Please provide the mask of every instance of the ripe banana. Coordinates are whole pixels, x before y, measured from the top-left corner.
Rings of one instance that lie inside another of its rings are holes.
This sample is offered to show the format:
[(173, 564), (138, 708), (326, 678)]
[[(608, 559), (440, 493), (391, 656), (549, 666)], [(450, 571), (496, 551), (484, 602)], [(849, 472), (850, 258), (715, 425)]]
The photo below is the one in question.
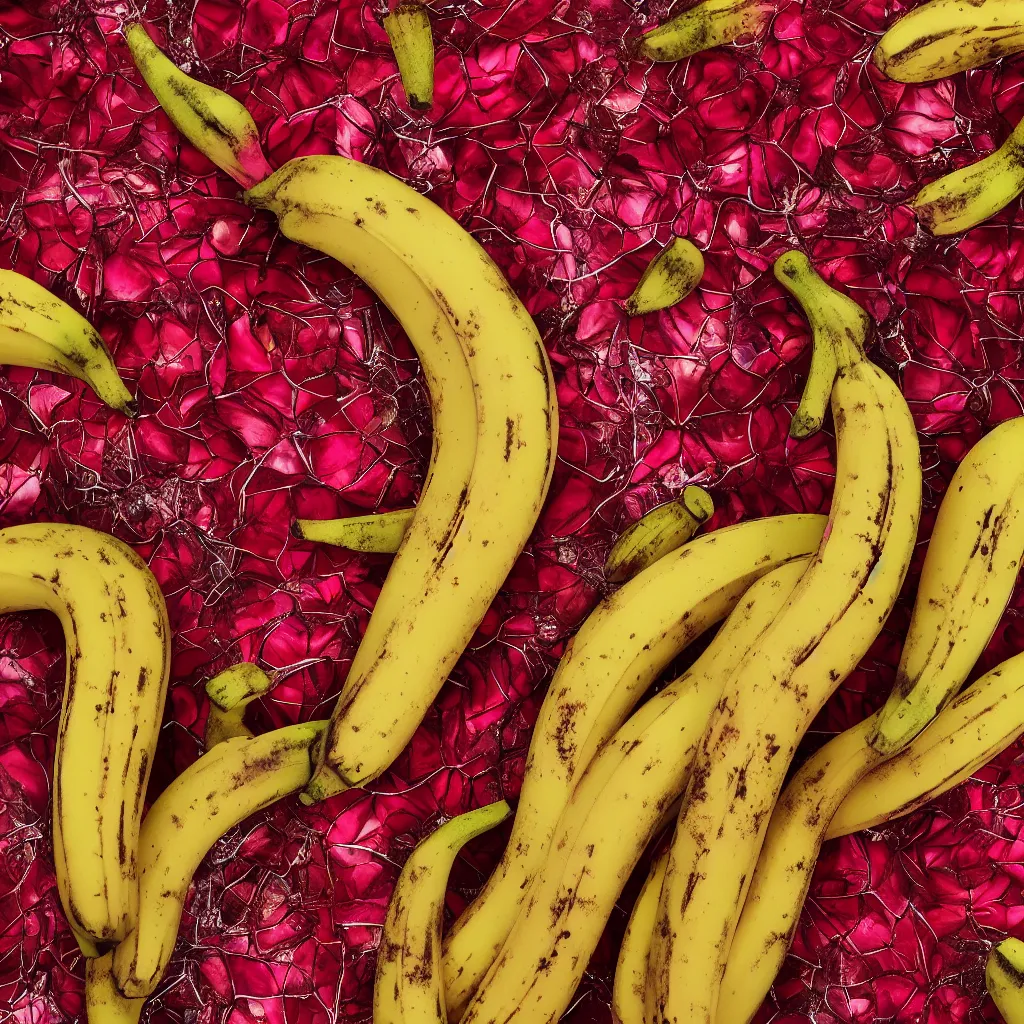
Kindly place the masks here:
[(645, 1024), (645, 986), (650, 948), (669, 852), (668, 846), (655, 858), (635, 903), (621, 944), (614, 977), (612, 997), (612, 1008), (615, 1019), (621, 1024)]
[(643, 35), (640, 40), (639, 55), (655, 61), (675, 61), (758, 32), (765, 23), (771, 8), (764, 0), (705, 0), (661, 26)]
[(598, 605), (570, 643), (552, 679), (534, 729), (512, 833), (501, 861), (478, 896), (456, 921), (445, 942), (444, 961), (448, 1010), (457, 1018), (509, 934), (534, 873), (542, 867), (557, 822), (579, 778), (600, 746), (616, 731), (647, 688), (688, 644), (726, 615), (752, 582), (781, 564), (814, 551), (824, 525), (823, 517), (802, 515), (767, 518), (726, 528), (696, 539), (652, 565)]
[(689, 241), (677, 236), (649, 263), (635, 289), (626, 301), (626, 313), (631, 316), (641, 315), (670, 307), (689, 295), (700, 281), (704, 272), (704, 259), (699, 250)]
[(88, 321), (68, 305), (36, 282), (14, 271), (0, 269), (0, 364), (15, 365), (66, 373), (86, 382), (103, 402), (128, 416), (136, 414), (136, 404), (122, 381), (104, 340)]
[(500, 1024), (519, 1019), (539, 1023), (557, 1021), (568, 1006), (624, 886), (643, 851), (661, 823), (664, 811), (682, 792), (703, 733), (731, 673), (777, 616), (808, 566), (808, 558), (796, 558), (752, 585), (693, 668), (656, 695), (625, 723), (595, 757), (580, 780), (561, 818), (543, 866), (534, 879), (515, 924), (463, 1017), (462, 1024)]
[(247, 737), (253, 734), (244, 723), (244, 716), (247, 706), (270, 689), (272, 685), (272, 679), (255, 665), (243, 662), (230, 667), (207, 681), (205, 689), (211, 703), (205, 733), (205, 746), (207, 750), (230, 737)]
[[(837, 477), (829, 522), (821, 547), (783, 610), (728, 682), (695, 763), (674, 837), (650, 959), (646, 1002), (649, 1019), (656, 1024), (710, 1023), (715, 1020), (719, 990), (740, 911), (772, 811), (798, 743), (817, 711), (869, 648), (891, 610), (906, 574), (916, 537), (922, 495), (917, 435), (907, 405), (894, 383), (863, 356), (856, 324), (849, 324), (852, 340), (843, 341), (832, 402), (837, 438)], [(801, 256), (784, 256), (780, 272), (799, 299), (827, 287)]]
[(448, 1024), (440, 959), (441, 935), (445, 896), (451, 867), (461, 848), (472, 839), (504, 821), (510, 813), (508, 803), (502, 800), (455, 817), (440, 827), (421, 842), (406, 861), (390, 900), (379, 948), (374, 993), (373, 1024)]
[(144, 819), (139, 844), (139, 912), (136, 926), (116, 947), (113, 954), (114, 979), (120, 992), (131, 999), (148, 996), (156, 987), (172, 954), (187, 892), (196, 869), (217, 840), (245, 818), (303, 787), (308, 782), (312, 769), (310, 748), (326, 727), (327, 722), (311, 722), (282, 728), (252, 738), (234, 737), (223, 741), (192, 764), (161, 793)]
[(138, 1024), (145, 999), (129, 999), (118, 991), (112, 972), (113, 953), (109, 952), (102, 956), (88, 959), (86, 965), (86, 1011), (88, 1024)]
[(883, 35), (874, 52), (874, 62), (883, 73), (893, 80), (905, 83), (916, 83), (932, 81), (983, 65), (1002, 57), (1024, 51), (1024, 11), (1019, 0), (933, 0), (921, 5), (902, 17)]
[(1024, 192), (1024, 120), (1022, 120), (999, 149), (981, 160), (948, 174), (925, 186), (911, 202), (921, 225), (934, 235), (943, 236), (966, 231), (995, 215)]
[(987, 959), (985, 976), (987, 990), (1006, 1024), (1024, 1024), (1024, 943), (1014, 938), (1007, 938), (993, 947)]
[(432, 106), (434, 85), (434, 50), (429, 13), (423, 5), (413, 1), (400, 3), (394, 10), (383, 18), (383, 25), (390, 39), (398, 66), (400, 76), (410, 107), (414, 110), (426, 110)]
[(412, 508), (360, 516), (326, 520), (296, 519), (293, 525), (293, 534), (308, 541), (331, 544), (366, 553), (394, 554), (398, 552), (415, 514), (416, 510)]
[(882, 754), (896, 753), (920, 732), (961, 686), (987, 646), (1011, 597), (1024, 551), (1024, 417), (1013, 418), (997, 426), (970, 450), (958, 467), (942, 500), (922, 571), (918, 593), (895, 684), (869, 742)]
[[(1024, 654), (1019, 654), (1003, 662), (955, 697), (905, 749), (870, 772), (847, 795), (827, 828), (826, 840), (870, 828), (913, 812), (963, 782), (1024, 733)], [(854, 727), (857, 732), (869, 736), (877, 720), (877, 714)], [(823, 754), (838, 738), (822, 749)]]
[(262, 151), (255, 122), (243, 105), (226, 93), (187, 76), (161, 52), (140, 23), (129, 23), (124, 32), (133, 59), (143, 78), (175, 126), (198, 149), (246, 189), (271, 174), (271, 169)]
[[(467, 391), (461, 371), (450, 394), (444, 377), (429, 389), (442, 410), (463, 402), (467, 424), (446, 446), (469, 447), (472, 394), (476, 394), (477, 450), (468, 482), (457, 489), (437, 532), (414, 545), (413, 540), (431, 484), (438, 477), (437, 454), (408, 536), (387, 580), (396, 579), (387, 625), (375, 612), (334, 713), (310, 796), (315, 798), (371, 780), (387, 768), (408, 741), (478, 625), (533, 529), (551, 481), (557, 434), (557, 410), (550, 364), (535, 325), (504, 278), (479, 245), (440, 209), (391, 175), (341, 157), (313, 156), (292, 161), (246, 194), (247, 203), (279, 214), (282, 232), (295, 240), (308, 241), (354, 266), (357, 261), (384, 276), (397, 264), (404, 267), (400, 287), (419, 281), (418, 296), (431, 303), (434, 319), (421, 315), (420, 322), (433, 332), (437, 309), (461, 348), (471, 385)], [(422, 560), (414, 575), (398, 565), (410, 549)], [(427, 343), (455, 363), (459, 356), (429, 334)]]
[(696, 486), (685, 487), (681, 498), (659, 505), (647, 513), (620, 535), (611, 549), (605, 564), (606, 578), (612, 582), (623, 582), (688, 541), (699, 528), (714, 512), (713, 500), (705, 490)]
[(120, 939), (133, 925), (137, 912), (138, 889), (136, 856), (144, 796), (163, 712), (168, 677), (170, 633), (163, 596), (147, 566), (127, 545), (105, 534), (74, 525), (38, 523), (0, 529), (0, 613), (45, 608), (59, 616), (67, 642), (67, 679), (58, 733), (53, 788), (55, 866), (59, 892), (66, 914), (86, 955), (96, 955), (95, 943)]

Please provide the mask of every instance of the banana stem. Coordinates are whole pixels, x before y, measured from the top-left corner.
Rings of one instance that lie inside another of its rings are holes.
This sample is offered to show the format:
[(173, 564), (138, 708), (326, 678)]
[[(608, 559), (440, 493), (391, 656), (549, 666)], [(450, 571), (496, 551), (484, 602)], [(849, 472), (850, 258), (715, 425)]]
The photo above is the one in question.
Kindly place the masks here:
[(313, 542), (330, 544), (365, 553), (394, 554), (398, 552), (415, 514), (415, 508), (358, 516), (324, 520), (296, 519), (293, 524), (293, 533), (301, 539)]
[(271, 688), (273, 680), (262, 670), (250, 663), (240, 663), (229, 668), (208, 680), (205, 690), (211, 703), (206, 729), (205, 744), (207, 751), (224, 740), (236, 736), (252, 736), (251, 730), (244, 724), (244, 715), (248, 705)]
[(422, 4), (415, 2), (403, 2), (383, 19), (383, 25), (390, 39), (399, 69), (400, 76), (410, 107), (415, 110), (428, 110), (433, 102), (435, 57), (431, 27), (428, 11)]

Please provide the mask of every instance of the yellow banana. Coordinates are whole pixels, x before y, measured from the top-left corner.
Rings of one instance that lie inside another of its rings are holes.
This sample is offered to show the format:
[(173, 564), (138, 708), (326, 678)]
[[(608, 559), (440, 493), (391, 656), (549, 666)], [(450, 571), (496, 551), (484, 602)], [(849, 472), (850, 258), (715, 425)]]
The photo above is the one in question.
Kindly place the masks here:
[(86, 1011), (88, 1024), (138, 1024), (145, 999), (128, 999), (117, 988), (112, 971), (113, 952), (109, 952), (102, 956), (89, 959), (86, 965)]
[(874, 52), (874, 62), (889, 78), (906, 83), (929, 82), (983, 65), (1002, 57), (1024, 51), (1024, 11), (1019, 0), (930, 0), (904, 15), (883, 35)]
[[(462, 349), (476, 398), (477, 436), (475, 458), (468, 484), (460, 490), (442, 533), (420, 548), (427, 572), (415, 575), (415, 586), (400, 573), (396, 579), (401, 600), (394, 619), (371, 636), (373, 621), (355, 658), (321, 752), (321, 763), (308, 794), (314, 798), (371, 780), (387, 768), (407, 742), (478, 625), (532, 531), (546, 495), (554, 463), (558, 419), (550, 364), (535, 325), (501, 274), (472, 237), (439, 208), (395, 178), (374, 168), (339, 157), (314, 156), (293, 160), (247, 194), (247, 203), (278, 213), (284, 233), (350, 261), (360, 255), (374, 267), (382, 266), (381, 251), (413, 272), (423, 295), (433, 298)], [(425, 496), (388, 581), (411, 546)], [(459, 393), (443, 393), (442, 408), (461, 399)], [(342, 236), (349, 238), (352, 251), (339, 251)], [(461, 433), (455, 444), (470, 443)]]
[(229, 830), (255, 812), (300, 789), (307, 783), (312, 771), (310, 747), (322, 733), (327, 722), (311, 722), (282, 728), (252, 738), (234, 737), (223, 741), (192, 764), (162, 792), (143, 821), (139, 847), (139, 910), (137, 926), (116, 946), (113, 956), (114, 978), (120, 993), (131, 998), (145, 997), (155, 989), (170, 959), (174, 947), (183, 906), (194, 873), (214, 843)]
[(169, 667), (170, 634), (163, 595), (146, 565), (127, 545), (105, 534), (80, 526), (39, 523), (0, 529), (0, 612), (48, 608), (61, 619), (67, 646), (67, 679), (58, 733), (53, 788), (55, 867), (60, 898), (85, 954), (96, 955), (95, 943), (119, 939), (130, 929), (136, 917), (138, 893), (136, 856), (143, 801), (164, 707)]
[(636, 287), (626, 302), (626, 313), (631, 316), (640, 315), (670, 307), (689, 295), (700, 281), (704, 271), (704, 259), (699, 250), (689, 241), (677, 236), (656, 255), (646, 268)]
[(561, 659), (535, 724), (512, 833), (501, 861), (478, 896), (455, 923), (445, 942), (444, 963), (448, 1006), (454, 1017), (461, 1012), (505, 941), (535, 873), (543, 867), (553, 832), (574, 788), (601, 745), (612, 736), (648, 687), (688, 644), (727, 613), (756, 579), (783, 563), (811, 553), (821, 537), (823, 517), (785, 516), (747, 522), (700, 537), (657, 561), (600, 604), (584, 622)]
[(758, 32), (766, 21), (771, 8), (764, 0), (704, 0), (675, 18), (642, 36), (639, 47), (640, 55), (654, 61), (675, 61)]
[(621, 944), (614, 977), (612, 997), (612, 1008), (615, 1019), (621, 1024), (645, 1024), (645, 987), (650, 948), (669, 852), (668, 846), (655, 858), (635, 903)]
[(714, 505), (710, 495), (700, 487), (690, 486), (685, 488), (680, 498), (658, 506), (647, 513), (623, 532), (612, 547), (605, 564), (605, 576), (612, 582), (623, 582), (688, 541), (699, 528), (714, 513)]
[(404, 0), (390, 13), (383, 18), (383, 25), (390, 39), (399, 69), (400, 76), (410, 107), (414, 110), (426, 110), (432, 106), (434, 85), (434, 48), (428, 9), (416, 1)]
[(689, 671), (664, 689), (632, 716), (600, 751), (581, 778), (557, 826), (548, 855), (529, 888), (525, 902), (499, 954), (461, 1020), (465, 1024), (503, 1024), (517, 1019), (546, 1024), (557, 1021), (567, 1008), (625, 884), (645, 847), (660, 825), (664, 810), (681, 794), (702, 735), (720, 697), (726, 680), (785, 604), (809, 563), (802, 557), (774, 570), (751, 586), (706, 650)]
[(326, 520), (296, 519), (292, 531), (299, 537), (308, 541), (332, 544), (360, 552), (391, 554), (398, 552), (417, 510), (413, 508), (346, 518)]
[(985, 977), (987, 990), (1006, 1024), (1024, 1024), (1024, 942), (1014, 938), (1007, 938), (992, 948), (987, 959)]
[(445, 896), (451, 867), (461, 848), (470, 840), (504, 821), (510, 812), (507, 802), (500, 801), (454, 817), (421, 841), (406, 862), (391, 897), (379, 947), (374, 993), (373, 1024), (448, 1024), (440, 960), (441, 935)]
[(101, 400), (111, 407), (130, 416), (136, 413), (136, 404), (122, 381), (104, 340), (88, 321), (68, 305), (33, 280), (13, 271), (0, 269), (0, 363), (50, 370), (71, 375), (87, 383)]
[[(769, 819), (797, 745), (817, 711), (869, 648), (894, 604), (909, 565), (920, 513), (921, 475), (916, 430), (905, 402), (894, 382), (864, 358), (856, 339), (843, 345), (832, 402), (837, 438), (837, 474), (830, 519), (821, 547), (781, 613), (729, 681), (697, 757), (674, 836), (651, 953), (646, 1006), (652, 1024), (711, 1024), (716, 1018), (719, 991), (737, 922)], [(802, 259), (782, 257), (789, 287), (798, 297), (827, 287)]]
[(270, 689), (272, 685), (272, 679), (255, 665), (243, 662), (230, 667), (208, 680), (205, 689), (211, 703), (205, 733), (205, 745), (207, 750), (226, 739), (237, 736), (247, 737), (253, 734), (244, 723), (244, 716), (247, 706)]

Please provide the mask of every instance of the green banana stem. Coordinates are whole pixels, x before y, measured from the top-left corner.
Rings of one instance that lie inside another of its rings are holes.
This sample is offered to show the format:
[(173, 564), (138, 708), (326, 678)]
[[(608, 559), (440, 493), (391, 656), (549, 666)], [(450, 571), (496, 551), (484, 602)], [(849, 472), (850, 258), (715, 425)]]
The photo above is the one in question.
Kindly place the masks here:
[(140, 23), (131, 23), (125, 33), (133, 59), (143, 78), (174, 125), (196, 148), (245, 188), (250, 188), (271, 174), (272, 170), (262, 151), (255, 122), (243, 105), (225, 92), (191, 78), (166, 57)]
[(676, 237), (650, 262), (633, 292), (626, 301), (626, 313), (631, 316), (641, 315), (670, 307), (680, 301), (693, 291), (703, 276), (704, 264), (703, 256), (693, 244), (684, 238)]
[(426, 110), (432, 106), (434, 85), (434, 47), (428, 11), (422, 4), (415, 2), (403, 2), (383, 19), (383, 25), (390, 39), (399, 69), (400, 76), (410, 107), (415, 110)]
[(313, 542), (330, 544), (365, 553), (394, 554), (398, 551), (415, 514), (415, 508), (359, 516), (326, 520), (298, 519), (294, 521), (292, 531), (298, 538)]
[(251, 663), (239, 663), (211, 678), (206, 685), (206, 692), (211, 704), (206, 728), (205, 745), (208, 750), (224, 740), (238, 736), (252, 736), (251, 730), (244, 724), (244, 715), (248, 705), (271, 688), (272, 680), (266, 673)]
[(639, 55), (655, 61), (676, 61), (717, 46), (732, 42), (741, 37), (756, 34), (766, 21), (770, 8), (763, 0), (705, 0), (677, 17), (642, 36), (639, 45)]

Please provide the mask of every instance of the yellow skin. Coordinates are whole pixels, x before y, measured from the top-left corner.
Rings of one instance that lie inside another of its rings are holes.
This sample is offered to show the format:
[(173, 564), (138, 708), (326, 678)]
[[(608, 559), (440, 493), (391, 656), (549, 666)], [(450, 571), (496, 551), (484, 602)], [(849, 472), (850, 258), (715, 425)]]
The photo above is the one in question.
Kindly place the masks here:
[(906, 83), (929, 82), (982, 66), (1001, 57), (1024, 51), (1024, 15), (1019, 0), (934, 0), (917, 7), (899, 19), (882, 37), (875, 50), (873, 59), (878, 68), (891, 79)]
[(699, 250), (689, 241), (677, 236), (657, 254), (647, 267), (635, 289), (626, 302), (626, 312), (631, 316), (640, 315), (667, 308), (677, 303), (690, 294), (700, 281), (704, 272), (704, 259)]
[(148, 996), (159, 983), (172, 954), (185, 899), (194, 873), (217, 839), (250, 815), (296, 791), (308, 782), (312, 769), (310, 748), (326, 727), (326, 722), (311, 722), (279, 729), (256, 737), (236, 737), (225, 740), (194, 762), (163, 791), (143, 821), (139, 845), (139, 911), (137, 925), (114, 950), (113, 969), (116, 985), (122, 994), (133, 999)]
[(662, 822), (664, 812), (682, 793), (702, 735), (714, 711), (726, 680), (781, 610), (809, 563), (801, 557), (775, 570), (751, 586), (695, 666), (651, 699), (621, 727), (595, 758), (579, 782), (559, 822), (550, 850), (506, 941), (462, 1019), (463, 1024), (504, 1024), (515, 1019), (547, 1024), (557, 1021), (567, 1008), (625, 884), (648, 843)]
[[(0, 613), (45, 608), (57, 614), (63, 627), (68, 651), (67, 681), (59, 726), (53, 789), (55, 865), (60, 898), (85, 954), (96, 955), (95, 943), (120, 939), (135, 922), (138, 897), (136, 855), (143, 802), (164, 707), (168, 677), (170, 632), (163, 595), (147, 566), (131, 549), (113, 537), (79, 526), (38, 523), (0, 530), (3, 569), (0, 573)], [(64, 836), (74, 840), (65, 848)]]
[(432, 106), (434, 85), (434, 48), (429, 13), (422, 4), (414, 2), (403, 2), (383, 18), (383, 25), (391, 42), (408, 102), (413, 110), (426, 110)]
[(649, 967), (646, 1006), (652, 1024), (711, 1024), (717, 1012), (719, 990), (739, 916), (770, 817), (798, 743), (822, 705), (868, 650), (893, 606), (906, 573), (916, 537), (922, 495), (917, 434), (906, 404), (894, 383), (850, 344), (839, 355), (839, 371), (832, 398), (837, 435), (837, 475), (830, 521), (820, 549), (781, 614), (727, 684), (716, 714), (704, 737), (681, 810), (664, 885)]
[(23, 366), (70, 374), (87, 383), (101, 400), (111, 407), (128, 415), (134, 415), (137, 406), (120, 378), (106, 343), (89, 322), (68, 305), (31, 279), (10, 270), (0, 270), (0, 364)]
[(208, 680), (205, 689), (211, 703), (205, 733), (205, 745), (207, 750), (226, 739), (237, 736), (247, 737), (253, 734), (243, 721), (247, 706), (270, 689), (272, 685), (272, 679), (255, 665), (243, 662), (230, 667)]
[(86, 966), (86, 987), (85, 991), (87, 1019), (88, 1024), (138, 1024), (145, 999), (129, 999), (118, 991), (112, 972), (113, 952), (108, 952), (104, 956), (88, 959)]
[(704, 0), (677, 17), (642, 36), (638, 54), (654, 61), (675, 61), (758, 32), (767, 20), (772, 6), (760, 0)]
[(390, 901), (379, 948), (374, 993), (373, 1024), (448, 1024), (440, 962), (441, 935), (445, 896), (451, 867), (460, 850), (467, 842), (504, 821), (511, 811), (504, 800), (459, 815), (441, 826), (419, 843), (404, 865)]
[(578, 781), (599, 748), (617, 730), (646, 689), (690, 642), (726, 615), (754, 581), (784, 562), (810, 553), (817, 547), (825, 521), (819, 516), (781, 516), (745, 523), (699, 537), (656, 562), (598, 605), (573, 638), (556, 671), (535, 725), (512, 833), (503, 857), (480, 894), (458, 919), (446, 939), (444, 962), (448, 1008), (454, 1017), (462, 1011), (506, 939), (534, 874), (541, 868), (558, 821)]
[(296, 519), (292, 530), (299, 538), (314, 542), (326, 543), (365, 553), (395, 554), (399, 551), (417, 511), (413, 508), (353, 517), (325, 520)]
[(994, 946), (987, 959), (985, 976), (987, 989), (1006, 1024), (1024, 1024), (1024, 942), (1010, 937)]

